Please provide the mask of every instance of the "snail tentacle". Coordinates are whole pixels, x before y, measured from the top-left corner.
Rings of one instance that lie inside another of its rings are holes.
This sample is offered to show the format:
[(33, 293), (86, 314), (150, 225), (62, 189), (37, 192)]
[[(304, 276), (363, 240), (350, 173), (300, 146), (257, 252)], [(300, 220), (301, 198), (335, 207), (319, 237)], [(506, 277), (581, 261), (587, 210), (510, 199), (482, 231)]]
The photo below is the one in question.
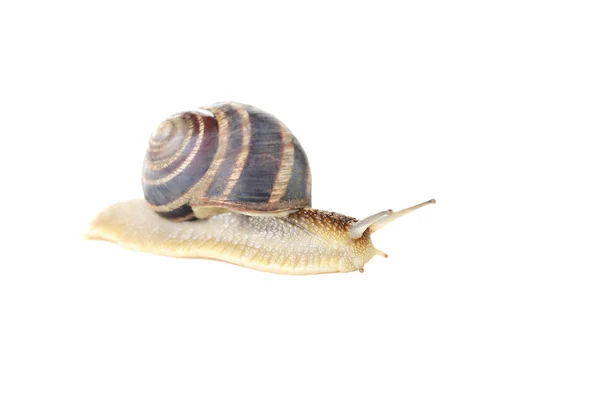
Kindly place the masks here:
[(393, 221), (409, 213), (429, 204), (435, 204), (437, 200), (433, 199), (429, 199), (431, 200), (416, 205), (408, 208), (397, 211), (373, 223), (370, 227), (371, 232), (375, 232), (388, 224)]

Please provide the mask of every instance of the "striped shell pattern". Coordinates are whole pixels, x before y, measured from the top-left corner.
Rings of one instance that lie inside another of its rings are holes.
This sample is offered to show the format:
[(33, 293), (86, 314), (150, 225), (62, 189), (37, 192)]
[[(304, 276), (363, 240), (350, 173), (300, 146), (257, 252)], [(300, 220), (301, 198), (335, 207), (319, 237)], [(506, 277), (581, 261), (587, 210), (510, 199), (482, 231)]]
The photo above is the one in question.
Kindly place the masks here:
[(273, 116), (252, 106), (235, 103), (220, 103), (198, 110), (176, 114), (161, 122), (150, 139), (144, 163), (142, 181), (145, 198), (150, 207), (164, 217), (183, 221), (195, 218), (194, 210), (215, 208), (245, 213), (274, 213), (308, 207), (311, 205), (311, 178), (308, 160), (300, 144), (285, 125)]

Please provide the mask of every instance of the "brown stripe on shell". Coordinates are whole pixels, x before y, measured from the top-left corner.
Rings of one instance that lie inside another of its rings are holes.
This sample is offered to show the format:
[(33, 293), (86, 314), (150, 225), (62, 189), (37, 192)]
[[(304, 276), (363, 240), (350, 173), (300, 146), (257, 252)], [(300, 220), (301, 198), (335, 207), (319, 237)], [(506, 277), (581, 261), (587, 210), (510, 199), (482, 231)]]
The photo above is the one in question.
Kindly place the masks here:
[(281, 161), (270, 196), (269, 203), (278, 203), (286, 192), (288, 184), (292, 174), (294, 165), (294, 151), (293, 136), (287, 127), (280, 122), (281, 148)]
[(194, 198), (201, 198), (205, 196), (208, 188), (211, 184), (225, 157), (225, 154), (227, 150), (230, 132), (226, 114), (219, 109), (212, 109), (211, 111), (215, 116), (218, 128), (218, 146), (217, 151), (207, 171), (200, 181), (191, 189), (192, 193), (191, 202), (193, 205), (195, 202)]
[[(145, 185), (150, 184), (149, 182), (155, 181), (164, 178), (169, 175), (178, 170), (184, 170), (180, 168), (185, 162), (194, 162), (194, 159), (189, 160), (188, 156), (194, 152), (198, 151), (197, 147), (202, 145), (202, 137), (199, 135), (193, 135), (187, 146), (184, 150), (181, 157), (173, 163), (160, 170), (156, 170), (144, 169), (144, 175), (145, 179), (141, 182)], [(177, 174), (171, 178), (176, 178)], [(169, 182), (167, 181), (162, 183)]]
[(242, 146), (243, 139), (241, 129), (241, 119), (238, 113), (233, 109), (232, 105), (228, 103), (215, 105), (211, 108), (212, 112), (220, 115), (223, 117), (218, 119), (220, 125), (226, 124), (226, 129), (229, 131), (228, 138), (227, 148), (224, 155), (224, 159), (221, 163), (212, 182), (208, 187), (204, 196), (194, 196), (191, 206), (205, 204), (206, 199), (220, 199), (234, 168), (235, 160)]
[(250, 149), (251, 133), (250, 117), (245, 107), (235, 103), (231, 103), (231, 105), (240, 118), (241, 122), (242, 145), (237, 155), (236, 156), (233, 168), (221, 197), (222, 199), (226, 199), (233, 189), (242, 173), (248, 157)]
[[(196, 136), (194, 145), (191, 151), (187, 157), (183, 158), (181, 163), (172, 171), (165, 176), (157, 179), (153, 179), (147, 178), (144, 174), (143, 179), (143, 183), (150, 185), (156, 185), (163, 184), (169, 181), (175, 177), (183, 171), (192, 161), (196, 156), (200, 148), (204, 134), (204, 118), (201, 116), (193, 115), (197, 124), (192, 135)], [(171, 163), (172, 166), (175, 163)]]

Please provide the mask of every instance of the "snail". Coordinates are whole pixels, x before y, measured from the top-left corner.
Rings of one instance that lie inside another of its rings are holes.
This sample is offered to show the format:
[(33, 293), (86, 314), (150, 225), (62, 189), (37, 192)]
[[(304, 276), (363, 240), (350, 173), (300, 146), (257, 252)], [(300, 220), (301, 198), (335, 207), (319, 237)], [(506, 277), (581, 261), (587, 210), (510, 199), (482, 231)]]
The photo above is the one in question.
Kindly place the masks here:
[(133, 250), (168, 256), (213, 259), (268, 272), (287, 274), (313, 274), (339, 272), (364, 271), (364, 265), (375, 255), (388, 256), (372, 245), (370, 235), (399, 217), (428, 204), (435, 203), (434, 199), (397, 212), (386, 210), (360, 220), (340, 214), (311, 208), (311, 172), (307, 156), (298, 141), (283, 123), (270, 114), (248, 105), (227, 102), (173, 115), (160, 123), (151, 137), (144, 161), (142, 183), (145, 198), (117, 203), (100, 212), (92, 221), (87, 234), (88, 238), (112, 241)]

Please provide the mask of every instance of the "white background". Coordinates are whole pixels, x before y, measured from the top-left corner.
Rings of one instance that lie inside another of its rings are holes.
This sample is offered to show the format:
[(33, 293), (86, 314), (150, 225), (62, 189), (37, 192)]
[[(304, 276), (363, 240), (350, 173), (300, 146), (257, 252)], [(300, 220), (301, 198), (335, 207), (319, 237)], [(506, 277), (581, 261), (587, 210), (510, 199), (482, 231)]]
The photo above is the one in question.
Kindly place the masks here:
[[(0, 399), (537, 399), (600, 399), (600, 287), (598, 186), (600, 114), (600, 14), (595, 2), (568, 1), (342, 2), (171, 2), (158, 5), (124, 2), (86, 4), (51, 1), (0, 5), (2, 149), (0, 308)], [(313, 206), (361, 218), (390, 207), (398, 209), (435, 197), (438, 203), (399, 220), (374, 236), (374, 243), (391, 257), (375, 259), (360, 273), (300, 277), (272, 275), (212, 261), (173, 259), (128, 251), (109, 243), (83, 240), (82, 235), (94, 214), (114, 202), (141, 196), (140, 173), (146, 142), (156, 123), (172, 113), (223, 100), (249, 103), (272, 113), (287, 124), (308, 152), (313, 172)]]

